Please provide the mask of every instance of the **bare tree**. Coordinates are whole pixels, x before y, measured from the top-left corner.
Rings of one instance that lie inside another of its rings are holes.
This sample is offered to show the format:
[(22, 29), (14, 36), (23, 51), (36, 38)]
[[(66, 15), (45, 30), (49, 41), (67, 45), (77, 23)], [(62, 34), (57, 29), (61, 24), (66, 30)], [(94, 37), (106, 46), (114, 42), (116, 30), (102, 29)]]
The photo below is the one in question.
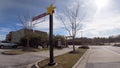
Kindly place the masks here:
[(30, 47), (29, 43), (30, 39), (30, 35), (34, 27), (38, 24), (44, 21), (45, 20), (39, 21), (33, 21), (35, 22), (32, 21), (33, 17), (32, 14), (31, 16), (29, 12), (28, 12), (23, 15), (18, 15), (18, 20), (19, 20), (21, 25), (24, 29), (24, 33), (26, 37), (27, 41), (27, 44), (26, 45), (28, 49)]
[(74, 45), (76, 34), (82, 27), (81, 20), (82, 22), (83, 17), (80, 17), (79, 12), (80, 7), (79, 2), (75, 7), (71, 9), (67, 8), (66, 9), (64, 12), (64, 15), (59, 15), (59, 18), (60, 20), (63, 24), (65, 29), (66, 29), (70, 36), (72, 36), (72, 37), (73, 41), (72, 39), (73, 43), (73, 52), (75, 52), (75, 43)]

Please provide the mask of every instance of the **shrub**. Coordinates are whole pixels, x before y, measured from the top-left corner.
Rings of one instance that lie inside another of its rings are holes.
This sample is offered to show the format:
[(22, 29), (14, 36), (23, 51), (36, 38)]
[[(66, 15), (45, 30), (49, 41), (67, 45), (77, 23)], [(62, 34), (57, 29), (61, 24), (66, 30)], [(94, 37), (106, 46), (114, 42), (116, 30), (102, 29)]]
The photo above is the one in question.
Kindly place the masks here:
[[(29, 40), (29, 46), (31, 47), (38, 48), (38, 46), (42, 46), (43, 48), (47, 46), (48, 42), (48, 35), (42, 34), (32, 33), (31, 35), (30, 33)], [(27, 37), (25, 35), (22, 39), (21, 37), (20, 44), (20, 45), (25, 46), (27, 45)]]
[(89, 46), (85, 45), (78, 47), (84, 49), (89, 49)]
[[(62, 45), (65, 45), (65, 40), (64, 36), (59, 35), (55, 35), (57, 36), (54, 36), (54, 45), (55, 47), (60, 48), (65, 47)], [(61, 41), (61, 46), (58, 46), (58, 42), (59, 38)]]
[(116, 46), (120, 47), (120, 44), (115, 44), (112, 46)]

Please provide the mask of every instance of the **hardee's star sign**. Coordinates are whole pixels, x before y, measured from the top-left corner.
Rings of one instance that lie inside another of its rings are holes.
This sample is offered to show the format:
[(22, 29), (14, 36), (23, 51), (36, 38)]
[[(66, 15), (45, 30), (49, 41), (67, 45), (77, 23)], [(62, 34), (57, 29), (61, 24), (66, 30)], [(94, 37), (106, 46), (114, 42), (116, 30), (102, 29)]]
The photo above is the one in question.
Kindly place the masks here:
[(54, 12), (55, 7), (54, 7), (52, 3), (47, 9), (47, 12), (41, 14), (37, 16), (33, 17), (32, 21), (34, 21), (44, 17), (48, 15), (52, 15)]
[(54, 7), (52, 3), (47, 9), (47, 12), (46, 12), (35, 17), (33, 17), (32, 21), (38, 20), (38, 19), (46, 16), (49, 15), (49, 24), (50, 22), (49, 31), (49, 37), (50, 51), (50, 62), (47, 64), (51, 66), (56, 64), (54, 61), (54, 56), (53, 47), (54, 49), (53, 44), (53, 15), (55, 7)]
[(54, 13), (55, 6), (54, 8), (53, 4), (51, 4), (47, 9), (47, 13), (51, 15)]

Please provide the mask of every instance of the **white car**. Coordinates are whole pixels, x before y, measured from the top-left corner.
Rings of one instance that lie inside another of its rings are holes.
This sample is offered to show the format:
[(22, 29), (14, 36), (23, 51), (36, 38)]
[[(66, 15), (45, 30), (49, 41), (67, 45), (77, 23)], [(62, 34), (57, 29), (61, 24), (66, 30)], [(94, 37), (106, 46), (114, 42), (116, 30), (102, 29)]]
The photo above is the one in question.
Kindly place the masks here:
[(17, 48), (17, 44), (5, 42), (0, 42), (0, 48), (8, 47)]

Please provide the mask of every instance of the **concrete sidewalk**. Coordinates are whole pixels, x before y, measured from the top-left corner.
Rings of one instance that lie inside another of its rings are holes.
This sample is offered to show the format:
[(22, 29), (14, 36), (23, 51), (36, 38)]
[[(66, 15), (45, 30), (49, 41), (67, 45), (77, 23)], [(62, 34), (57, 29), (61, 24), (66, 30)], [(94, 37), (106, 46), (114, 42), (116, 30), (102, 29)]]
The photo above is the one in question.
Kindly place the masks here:
[[(69, 48), (57, 49), (54, 50), (54, 56), (57, 56), (68, 52), (73, 50), (70, 46)], [(49, 50), (47, 51), (35, 52), (33, 52), (33, 54), (38, 56), (49, 57)]]

